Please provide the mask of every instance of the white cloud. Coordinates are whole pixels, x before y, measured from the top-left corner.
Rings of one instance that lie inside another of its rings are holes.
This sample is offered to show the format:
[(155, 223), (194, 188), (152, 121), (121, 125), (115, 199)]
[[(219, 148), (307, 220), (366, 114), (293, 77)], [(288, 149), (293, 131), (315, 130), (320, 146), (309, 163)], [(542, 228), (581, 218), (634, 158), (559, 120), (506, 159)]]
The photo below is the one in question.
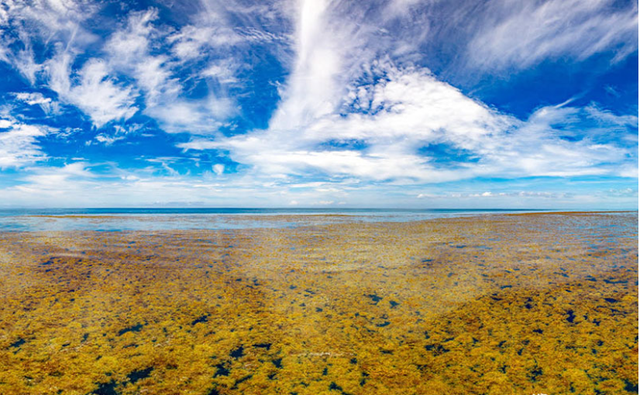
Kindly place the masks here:
[[(18, 70), (31, 85), (35, 84), (39, 75), (43, 70), (44, 65), (37, 62), (33, 49), (36, 44), (50, 47), (63, 46), (67, 52), (74, 46), (83, 47), (95, 42), (97, 38), (81, 26), (83, 22), (93, 16), (99, 9), (101, 5), (88, 2), (69, 0), (42, 0), (33, 2), (17, 1), (4, 1), (0, 6), (0, 59), (9, 63)], [(12, 34), (1, 34), (8, 31)], [(18, 40), (13, 39), (17, 36)]]
[[(296, 176), (310, 175), (319, 172), (326, 177), (354, 177), (369, 181), (432, 182), (450, 181), (481, 176), (522, 177), (533, 176), (551, 176), (558, 177), (615, 174), (625, 162), (631, 161), (635, 153), (613, 143), (600, 143), (589, 138), (589, 130), (583, 130), (581, 140), (571, 141), (561, 138), (575, 127), (585, 128), (584, 121), (594, 117), (594, 111), (563, 105), (540, 108), (524, 121), (505, 115), (463, 95), (459, 90), (437, 79), (426, 71), (414, 67), (398, 68), (388, 61), (374, 63), (364, 70), (385, 78), (368, 78), (377, 82), (351, 84), (340, 108), (342, 113), (317, 114), (301, 123), (301, 119), (295, 116), (296, 129), (280, 129), (273, 127), (267, 130), (218, 140), (197, 139), (178, 145), (185, 149), (228, 149), (232, 158), (240, 163), (252, 165), (259, 175), (286, 174)], [(432, 145), (448, 147), (463, 156), (446, 158), (447, 166), (437, 165), (441, 152), (432, 152)], [(339, 147), (340, 142), (359, 141), (362, 149)], [(608, 124), (621, 121), (619, 117), (612, 120), (599, 114), (599, 120), (607, 119)]]
[(183, 60), (191, 60), (200, 57), (206, 51), (212, 47), (216, 48), (233, 46), (245, 40), (233, 30), (216, 20), (219, 23), (201, 26), (188, 25), (183, 27), (176, 33), (168, 37), (168, 42), (173, 44), (172, 51), (177, 57)]
[(95, 176), (86, 168), (87, 164), (82, 162), (75, 162), (59, 168), (58, 167), (42, 168), (38, 169), (36, 174), (30, 175), (24, 178), (30, 183), (29, 188), (37, 189), (41, 190), (45, 189), (59, 194), (73, 184), (73, 180), (89, 178), (93, 178)]
[(634, 127), (638, 128), (638, 117), (634, 115), (617, 115), (608, 110), (604, 110), (600, 108), (595, 104), (591, 104), (584, 109), (590, 117), (602, 123), (610, 125), (616, 125), (625, 127), (627, 126)]
[(226, 58), (225, 60), (213, 62), (205, 69), (201, 73), (202, 76), (211, 78), (215, 80), (221, 84), (233, 84), (239, 82), (235, 75), (237, 74), (238, 65)]
[(614, 61), (625, 58), (637, 49), (637, 8), (634, 1), (618, 7), (613, 0), (551, 0), (535, 2), (519, 2), (511, 0), (500, 0), (491, 4), (474, 38), (469, 42), (467, 55), (472, 64), (478, 67), (492, 69), (503, 69), (507, 67), (525, 68), (545, 60), (569, 56), (578, 60), (583, 60), (601, 52), (614, 52)]
[(223, 164), (215, 164), (212, 168), (215, 174), (220, 175), (221, 175), (224, 173), (225, 167)]
[(271, 129), (291, 130), (301, 127), (312, 122), (319, 117), (333, 113), (344, 93), (344, 87), (351, 76), (351, 69), (367, 58), (366, 51), (362, 45), (364, 31), (368, 29), (366, 24), (335, 17), (341, 10), (332, 3), (325, 0), (305, 0), (300, 2), (295, 14), (296, 31), (295, 42), (296, 59), (292, 72), (282, 93), (282, 101), (269, 124)]
[(24, 102), (30, 106), (37, 105), (42, 109), (44, 113), (49, 114), (53, 112), (57, 112), (59, 107), (57, 102), (52, 101), (52, 99), (44, 96), (42, 93), (36, 92), (31, 93), (21, 92), (21, 93), (15, 93), (16, 99)]
[[(126, 137), (122, 136), (110, 136), (106, 134), (102, 133), (95, 136), (95, 141), (99, 143), (101, 143), (107, 146), (111, 145), (115, 142), (121, 140), (122, 140)], [(93, 141), (89, 141), (87, 144), (88, 146)]]
[(53, 101), (49, 98), (45, 98), (41, 93), (37, 92), (35, 93), (18, 93), (15, 95), (17, 99), (23, 101), (29, 105), (35, 105), (37, 104), (42, 105), (46, 105)]
[(95, 126), (99, 128), (110, 121), (119, 120), (125, 120), (131, 117), (137, 112), (138, 108), (134, 105), (136, 94), (131, 88), (116, 84), (109, 76), (107, 65), (104, 61), (92, 59), (87, 61), (79, 73), (79, 83), (68, 90), (58, 92), (62, 99), (73, 104), (90, 116)]
[[(155, 8), (143, 12), (131, 13), (125, 27), (115, 32), (104, 46), (109, 54), (108, 62), (114, 69), (134, 78), (140, 90), (144, 93), (145, 105), (144, 113), (157, 120), (165, 131), (171, 133), (180, 133), (207, 134), (216, 132), (218, 128), (224, 124), (225, 120), (237, 111), (233, 101), (225, 92), (210, 92), (202, 99), (189, 99), (182, 97), (183, 88), (179, 78), (174, 76), (174, 67), (181, 65), (165, 55), (153, 55), (151, 49), (163, 39), (174, 46), (174, 50), (182, 62), (198, 56), (202, 46), (227, 45), (233, 44), (221, 38), (219, 44), (214, 38), (218, 31), (209, 29), (200, 30), (190, 26), (183, 27), (178, 33), (168, 36), (166, 32), (155, 27), (152, 23), (158, 18), (158, 12)], [(218, 67), (227, 66), (226, 73), (222, 73), (221, 69), (215, 70), (209, 67), (209, 73), (202, 72), (201, 77), (210, 78), (216, 73), (216, 78), (228, 81), (233, 79), (232, 69), (230, 61), (220, 61)]]
[(46, 131), (41, 128), (16, 122), (10, 120), (2, 119), (0, 122), (0, 169), (17, 168), (25, 166), (47, 158), (38, 144), (38, 138), (42, 137), (46, 135)]

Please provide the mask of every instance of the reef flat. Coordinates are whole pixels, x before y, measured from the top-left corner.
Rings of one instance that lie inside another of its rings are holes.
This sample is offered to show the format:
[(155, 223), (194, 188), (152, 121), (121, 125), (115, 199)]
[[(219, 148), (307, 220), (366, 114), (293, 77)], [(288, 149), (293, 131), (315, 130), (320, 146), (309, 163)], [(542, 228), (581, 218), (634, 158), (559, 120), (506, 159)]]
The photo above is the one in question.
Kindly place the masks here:
[(605, 394), (638, 393), (638, 284), (637, 213), (627, 213), (566, 213), (493, 215), (399, 223), (333, 223), (292, 228), (113, 232), (0, 232), (0, 393), (5, 394), (414, 394)]

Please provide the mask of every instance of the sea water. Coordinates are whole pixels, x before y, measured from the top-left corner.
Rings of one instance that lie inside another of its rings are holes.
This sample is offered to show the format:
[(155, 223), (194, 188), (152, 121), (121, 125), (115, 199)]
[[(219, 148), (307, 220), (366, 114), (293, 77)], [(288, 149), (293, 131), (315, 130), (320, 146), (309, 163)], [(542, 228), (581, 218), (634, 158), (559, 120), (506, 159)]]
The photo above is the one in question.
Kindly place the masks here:
[(348, 208), (78, 208), (66, 209), (8, 209), (0, 210), (0, 231), (66, 231), (70, 230), (107, 231), (214, 229), (277, 228), (320, 225), (350, 222), (400, 222), (494, 214), (521, 213), (552, 210), (518, 209), (378, 209)]

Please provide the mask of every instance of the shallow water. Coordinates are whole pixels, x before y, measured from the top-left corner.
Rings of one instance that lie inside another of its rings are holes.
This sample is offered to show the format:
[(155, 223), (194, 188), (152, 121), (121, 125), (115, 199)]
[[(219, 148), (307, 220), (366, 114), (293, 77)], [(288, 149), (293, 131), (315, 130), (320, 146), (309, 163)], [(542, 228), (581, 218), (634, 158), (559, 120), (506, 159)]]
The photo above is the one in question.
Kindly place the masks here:
[(0, 238), (0, 394), (136, 394), (140, 393), (175, 394), (411, 394), (478, 394), (545, 393), (616, 394), (637, 392), (637, 214), (562, 214), (486, 215), (415, 222), (375, 222), (351, 223), (326, 217), (305, 227), (303, 217), (272, 217), (293, 227), (212, 230), (3, 232)]
[(424, 210), (397, 209), (212, 209), (84, 209), (0, 210), (0, 231), (132, 231), (213, 229), (286, 228), (315, 225), (325, 225), (337, 223), (370, 222), (406, 222), (432, 219), (461, 217), (500, 213), (533, 212), (532, 210), (471, 210), (438, 209)]

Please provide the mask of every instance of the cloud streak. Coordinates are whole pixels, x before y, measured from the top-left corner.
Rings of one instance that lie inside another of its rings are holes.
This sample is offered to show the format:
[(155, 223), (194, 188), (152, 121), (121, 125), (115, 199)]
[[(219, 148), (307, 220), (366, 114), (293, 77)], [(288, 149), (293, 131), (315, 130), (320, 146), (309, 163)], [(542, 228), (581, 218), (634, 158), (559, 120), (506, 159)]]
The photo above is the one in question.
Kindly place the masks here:
[(0, 170), (5, 170), (11, 168), (19, 168), (46, 159), (46, 154), (42, 150), (38, 143), (39, 138), (44, 137), (47, 133), (40, 128), (31, 125), (27, 125), (7, 119), (0, 119)]
[(554, 0), (519, 3), (509, 0), (502, 0), (491, 3), (487, 15), (468, 46), (469, 61), (476, 67), (486, 69), (501, 70), (508, 67), (525, 68), (548, 59), (556, 59), (569, 56), (582, 60), (603, 52), (613, 53), (612, 62), (620, 61), (637, 50), (637, 10), (636, 3), (632, 2), (617, 8), (612, 0)]

